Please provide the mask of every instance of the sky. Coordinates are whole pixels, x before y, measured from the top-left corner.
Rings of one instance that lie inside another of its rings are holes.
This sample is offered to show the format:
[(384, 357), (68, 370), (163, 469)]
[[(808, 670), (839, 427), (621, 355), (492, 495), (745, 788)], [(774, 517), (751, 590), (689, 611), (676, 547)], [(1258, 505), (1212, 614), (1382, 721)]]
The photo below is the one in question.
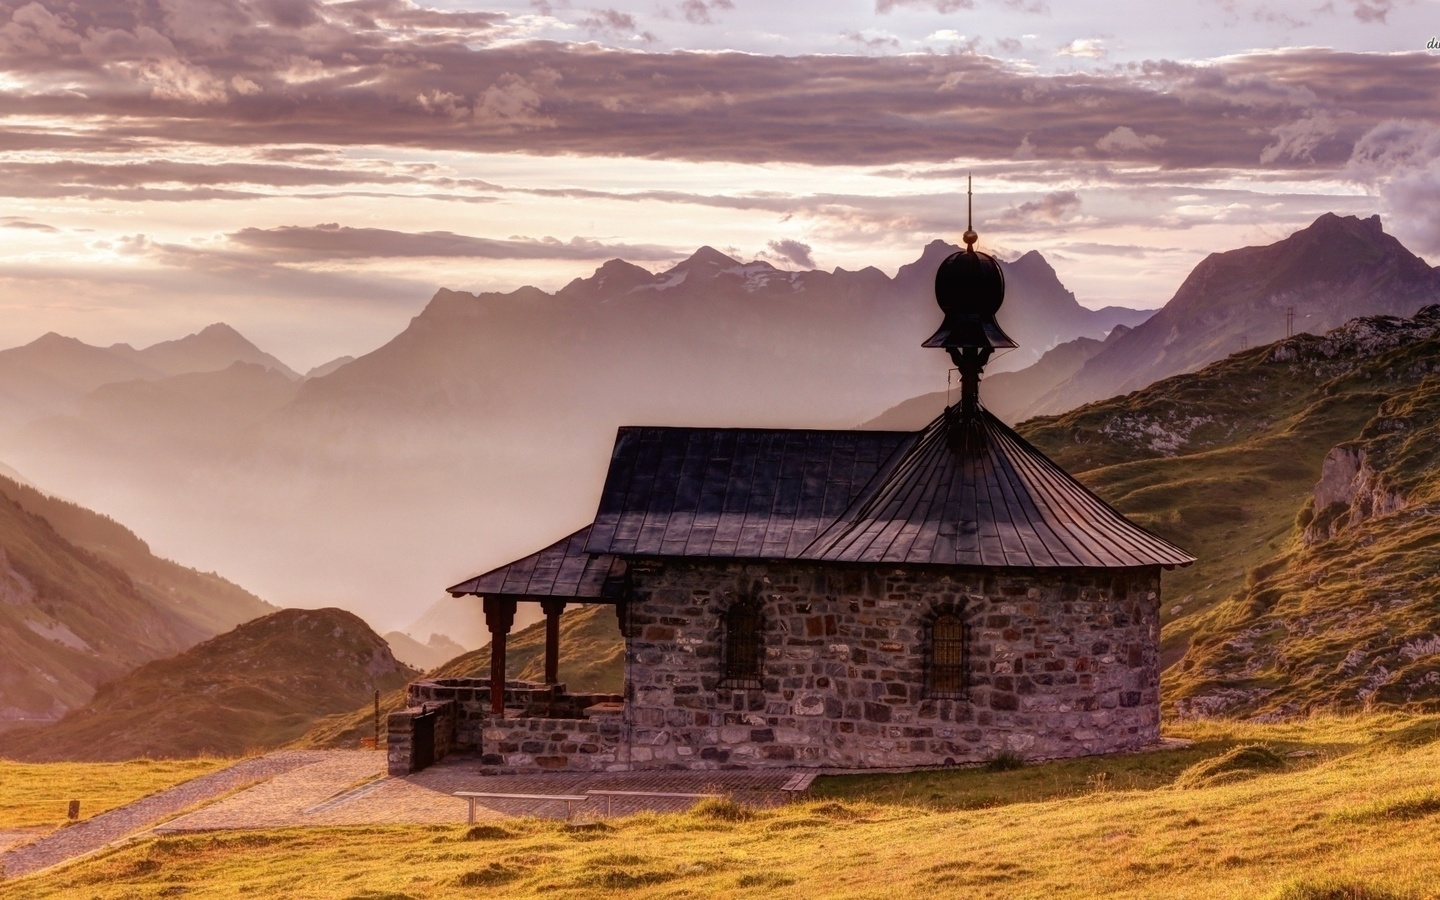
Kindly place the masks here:
[(373, 349), (401, 331), (438, 288), (507, 291), (528, 283), (552, 291), (617, 256), (659, 272), (705, 245), (786, 268), (898, 268), (936, 237), (956, 241), (964, 228), (965, 177), (973, 174), (980, 246), (1005, 257), (1039, 249), (1085, 305), (1161, 306), (1206, 253), (1277, 240), (1325, 212), (1382, 217), (1387, 229), (1432, 263), (1440, 260), (1440, 48), (1437, 0), (1215, 1), (1175, 4), (1041, 0), (660, 0), (612, 5), (556, 0), (0, 0), (0, 346), (17, 346), (52, 330), (97, 344), (149, 345), (224, 320), (298, 370)]

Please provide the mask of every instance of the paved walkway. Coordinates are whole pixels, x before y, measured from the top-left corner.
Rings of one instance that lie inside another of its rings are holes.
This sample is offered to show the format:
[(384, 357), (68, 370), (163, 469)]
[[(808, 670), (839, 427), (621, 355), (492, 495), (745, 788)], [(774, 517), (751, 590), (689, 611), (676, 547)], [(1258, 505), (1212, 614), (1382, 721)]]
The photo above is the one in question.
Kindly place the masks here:
[(326, 756), (326, 751), (282, 751), (243, 762), (197, 778), (73, 825), (63, 827), (27, 845), (0, 854), (0, 877), (11, 878), (37, 871), (95, 851), (132, 835), (146, 827), (188, 808), (230, 792), (316, 762)]
[[(453, 796), (456, 791), (545, 794), (582, 793), (588, 790), (613, 790), (731, 794), (756, 805), (779, 804), (787, 799), (778, 789), (794, 774), (783, 770), (764, 772), (719, 771), (713, 772), (569, 773), (539, 775), (481, 776), (477, 759), (454, 755), (423, 771), (404, 777), (382, 777), (383, 758), (371, 752), (334, 751), (330, 760), (283, 775), (158, 827), (159, 833), (296, 826), (397, 824), (450, 824), (466, 822), (467, 800)], [(520, 816), (565, 817), (564, 803), (488, 800), (477, 804), (476, 821)], [(681, 798), (617, 798), (612, 801), (612, 815), (624, 815), (642, 810), (669, 811), (685, 809), (695, 801)], [(592, 817), (603, 813), (604, 801), (598, 799), (576, 811)]]
[[(541, 794), (583, 793), (589, 790), (613, 790), (729, 794), (755, 805), (777, 805), (789, 799), (779, 789), (794, 773), (790, 771), (664, 772), (481, 776), (476, 758), (453, 756), (421, 772), (403, 777), (385, 776), (385, 754), (372, 751), (280, 751), (200, 777), (73, 826), (66, 827), (0, 855), (0, 877), (19, 877), (96, 851), (148, 830), (160, 834), (238, 829), (390, 824), (455, 824), (467, 821), (467, 800), (453, 796), (456, 791)], [(496, 820), (519, 816), (565, 817), (564, 803), (490, 800), (477, 804), (476, 821)], [(695, 801), (683, 798), (614, 798), (611, 813), (624, 816), (641, 810), (669, 811), (685, 809)], [(575, 811), (590, 819), (605, 814), (604, 800), (597, 799)]]
[[(48, 829), (38, 828), (32, 829), (0, 830), (0, 854), (14, 846), (28, 842), (46, 832)], [(3, 875), (3, 870), (0, 870), (0, 875)]]

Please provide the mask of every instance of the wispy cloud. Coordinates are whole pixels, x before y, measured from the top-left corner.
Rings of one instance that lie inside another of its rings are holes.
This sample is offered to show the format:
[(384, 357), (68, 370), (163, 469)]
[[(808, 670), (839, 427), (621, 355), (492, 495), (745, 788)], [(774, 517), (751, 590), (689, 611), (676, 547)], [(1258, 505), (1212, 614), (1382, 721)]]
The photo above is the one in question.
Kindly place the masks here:
[(808, 244), (792, 239), (770, 240), (768, 246), (770, 250), (776, 257), (806, 269), (814, 269), (815, 265), (812, 255), (812, 247)]
[(375, 258), (447, 258), (600, 260), (621, 257), (631, 260), (673, 259), (684, 255), (677, 248), (606, 242), (579, 236), (564, 240), (552, 237), (534, 238), (518, 236), (507, 239), (480, 238), (443, 231), (412, 233), (376, 228), (360, 228), (330, 223), (313, 226), (284, 226), (270, 229), (246, 228), (226, 235), (230, 244), (248, 251), (259, 252), (285, 262)]

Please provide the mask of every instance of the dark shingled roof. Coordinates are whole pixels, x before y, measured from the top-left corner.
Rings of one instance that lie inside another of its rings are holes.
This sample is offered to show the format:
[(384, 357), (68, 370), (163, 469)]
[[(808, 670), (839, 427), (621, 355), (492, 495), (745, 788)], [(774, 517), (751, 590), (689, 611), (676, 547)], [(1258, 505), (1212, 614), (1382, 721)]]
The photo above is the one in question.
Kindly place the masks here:
[(803, 557), (831, 561), (948, 564), (1006, 567), (1082, 567), (1183, 566), (1195, 561), (1184, 551), (1128, 521), (992, 415), (982, 409), (968, 423), (952, 408), (921, 432), (909, 450), (805, 551)]
[(621, 427), (587, 548), (591, 552), (644, 555), (770, 559), (795, 559), (827, 527), (841, 515), (864, 486), (915, 439), (914, 433), (804, 430)]
[(591, 553), (653, 556), (1038, 567), (1119, 567), (1188, 565), (1194, 558), (1124, 518), (983, 409), (967, 427), (952, 409), (919, 433), (675, 428), (621, 428), (587, 549)]
[(583, 550), (590, 530), (588, 526), (537, 552), (449, 588), (449, 593), (456, 597), (469, 594), (491, 597), (510, 597), (530, 599), (559, 598), (590, 602), (612, 602), (623, 595), (625, 562), (613, 556), (588, 554)]

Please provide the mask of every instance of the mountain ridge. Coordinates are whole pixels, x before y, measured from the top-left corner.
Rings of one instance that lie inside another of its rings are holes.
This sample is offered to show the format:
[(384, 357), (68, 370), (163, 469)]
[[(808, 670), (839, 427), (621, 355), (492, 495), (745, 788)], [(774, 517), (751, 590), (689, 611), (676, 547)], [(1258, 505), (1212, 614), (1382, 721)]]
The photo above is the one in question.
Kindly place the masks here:
[(1356, 315), (1410, 315), (1426, 304), (1440, 301), (1440, 274), (1384, 231), (1379, 216), (1362, 218), (1324, 213), (1309, 226), (1271, 244), (1212, 253), (1195, 267), (1166, 306), (1112, 347), (1088, 360), (1068, 382), (1059, 386), (1035, 403), (1034, 412), (1053, 415), (1084, 403), (1128, 392), (1169, 376), (1195, 370), (1248, 344), (1259, 345), (1285, 336), (1286, 309), (1295, 310), (1295, 331), (1321, 332), (1338, 327)]

